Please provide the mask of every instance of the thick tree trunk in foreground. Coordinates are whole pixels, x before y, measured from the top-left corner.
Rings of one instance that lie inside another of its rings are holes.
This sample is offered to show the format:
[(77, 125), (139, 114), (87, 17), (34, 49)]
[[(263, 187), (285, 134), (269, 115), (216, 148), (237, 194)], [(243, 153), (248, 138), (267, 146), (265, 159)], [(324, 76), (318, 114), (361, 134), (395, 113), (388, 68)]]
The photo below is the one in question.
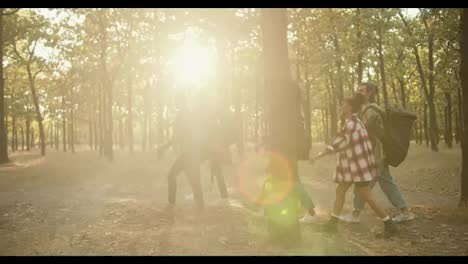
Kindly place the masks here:
[(4, 8), (0, 8), (0, 164), (5, 163), (9, 161), (8, 156), (7, 135), (6, 131), (5, 118), (4, 91), (4, 87), (3, 66), (3, 12)]
[[(468, 206), (468, 128), (468, 103), (463, 103), (463, 123), (462, 146), (462, 160), (461, 183), (461, 189), (460, 206)], [(460, 72), (462, 86), (463, 102), (467, 102), (468, 102), (468, 9), (464, 8), (462, 13), (461, 26), (463, 34), (461, 46), (462, 50)]]

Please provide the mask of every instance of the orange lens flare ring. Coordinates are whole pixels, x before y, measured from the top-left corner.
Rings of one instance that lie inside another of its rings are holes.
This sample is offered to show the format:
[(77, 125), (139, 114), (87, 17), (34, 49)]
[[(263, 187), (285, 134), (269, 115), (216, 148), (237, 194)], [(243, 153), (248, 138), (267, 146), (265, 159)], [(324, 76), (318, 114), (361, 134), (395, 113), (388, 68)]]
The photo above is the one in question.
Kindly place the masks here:
[[(289, 161), (279, 153), (267, 150), (263, 150), (261, 154), (255, 154), (247, 155), (245, 159), (240, 164), (237, 175), (237, 188), (242, 197), (251, 202), (258, 202), (262, 206), (274, 204), (284, 199), (292, 190), (294, 183), (293, 171)], [(267, 167), (260, 168), (259, 161), (263, 157), (269, 158)], [(273, 184), (264, 184), (267, 176), (270, 176)], [(264, 186), (266, 190), (263, 194), (263, 199), (258, 201), (264, 190)]]

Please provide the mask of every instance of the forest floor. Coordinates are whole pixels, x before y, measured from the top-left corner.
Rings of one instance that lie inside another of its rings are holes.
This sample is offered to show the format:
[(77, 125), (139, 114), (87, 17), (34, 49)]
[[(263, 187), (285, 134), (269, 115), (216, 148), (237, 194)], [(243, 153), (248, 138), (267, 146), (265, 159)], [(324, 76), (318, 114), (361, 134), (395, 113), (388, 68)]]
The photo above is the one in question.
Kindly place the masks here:
[[(284, 249), (272, 246), (268, 242), (264, 219), (254, 216), (240, 206), (234, 182), (237, 174), (238, 160), (224, 168), (231, 195), (230, 203), (221, 203), (217, 188), (211, 189), (207, 167), (203, 167), (203, 183), (207, 208), (203, 214), (197, 214), (189, 197), (191, 191), (184, 175), (178, 177), (178, 202), (173, 216), (165, 209), (167, 202), (167, 172), (176, 155), (170, 151), (163, 160), (157, 160), (155, 153), (136, 151), (132, 157), (125, 151), (115, 151), (115, 162), (109, 163), (95, 152), (83, 150), (73, 154), (50, 150), (45, 158), (41, 158), (38, 152), (17, 152), (10, 155), (13, 162), (0, 166), (0, 255), (468, 255), (468, 209), (456, 209), (459, 193), (461, 152), (458, 146), (451, 150), (443, 148), (436, 154), (425, 147), (412, 145), (407, 160), (398, 168), (392, 170), (412, 211), (418, 216), (415, 220), (400, 224), (401, 233), (396, 237), (387, 240), (380, 236), (382, 225), (369, 209), (364, 212), (361, 224), (342, 224), (338, 235), (327, 235), (316, 231), (313, 226), (302, 225), (303, 244), (300, 248)], [(317, 207), (320, 214), (326, 222), (334, 199), (334, 185), (332, 181), (334, 157), (327, 157), (313, 165), (304, 162), (300, 162), (300, 175)], [(373, 190), (378, 199), (394, 212), (378, 186)], [(352, 209), (352, 192), (348, 193), (346, 207), (347, 212)], [(318, 152), (324, 146), (314, 145), (313, 152)]]

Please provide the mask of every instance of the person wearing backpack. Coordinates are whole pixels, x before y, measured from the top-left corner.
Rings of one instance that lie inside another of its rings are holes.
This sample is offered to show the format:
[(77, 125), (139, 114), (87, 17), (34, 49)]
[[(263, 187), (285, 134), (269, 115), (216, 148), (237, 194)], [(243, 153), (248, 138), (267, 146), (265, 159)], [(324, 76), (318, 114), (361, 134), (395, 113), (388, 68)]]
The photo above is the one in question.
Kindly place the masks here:
[[(368, 130), (370, 139), (372, 143), (376, 160), (378, 163), (379, 176), (378, 181), (380, 187), (388, 199), (395, 208), (399, 209), (399, 214), (392, 218), (396, 222), (402, 222), (411, 220), (415, 218), (414, 214), (410, 212), (398, 186), (390, 172), (389, 165), (384, 148), (383, 141), (385, 132), (384, 123), (382, 116), (385, 112), (380, 106), (375, 103), (375, 97), (377, 89), (375, 85), (371, 83), (363, 83), (359, 85), (358, 93), (364, 96), (365, 101), (361, 115), (362, 119)], [(364, 208), (365, 204), (360, 194), (355, 187), (354, 192), (354, 210), (350, 215), (340, 216), (340, 219), (347, 222), (356, 223), (360, 223), (360, 213)], [(406, 157), (406, 153), (397, 161), (400, 162)], [(372, 183), (371, 188), (376, 184)]]

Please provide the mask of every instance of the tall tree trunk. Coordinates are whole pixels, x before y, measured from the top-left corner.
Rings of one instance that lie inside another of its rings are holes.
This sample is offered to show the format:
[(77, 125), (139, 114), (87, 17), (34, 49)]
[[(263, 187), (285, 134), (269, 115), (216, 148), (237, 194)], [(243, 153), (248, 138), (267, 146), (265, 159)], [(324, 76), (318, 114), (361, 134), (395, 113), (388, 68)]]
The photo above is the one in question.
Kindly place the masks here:
[(461, 185), (461, 189), (460, 206), (468, 206), (468, 105), (466, 102), (468, 102), (468, 35), (468, 9), (464, 7), (461, 20), (462, 37), (461, 42), (461, 59), (460, 72), (462, 88), (463, 100), (464, 103), (463, 108), (463, 125), (462, 148), (462, 156)]
[(447, 112), (448, 108), (446, 105), (444, 109), (443, 108), (443, 112), (444, 118), (443, 116), (444, 126), (443, 134), (444, 138), (444, 141), (448, 148), (449, 143), (448, 142), (448, 114)]
[(15, 138), (14, 143), (15, 141), (15, 151), (19, 150), (18, 149), (18, 123), (16, 123), (15, 126), (14, 136)]
[(425, 102), (424, 107), (424, 130), (425, 136), (426, 146), (429, 146), (429, 136), (428, 127), (427, 110), (427, 105)]
[(101, 37), (100, 40), (100, 56), (99, 56), (101, 68), (103, 76), (101, 77), (102, 82), (104, 105), (103, 113), (104, 117), (103, 128), (103, 132), (104, 136), (103, 140), (103, 153), (106, 158), (110, 161), (114, 161), (113, 144), (113, 120), (112, 116), (113, 94), (113, 85), (108, 72), (106, 59), (107, 57), (108, 40), (107, 31), (108, 23), (106, 15), (106, 10), (102, 10), (98, 15), (98, 25)]
[(379, 61), (379, 66), (381, 82), (383, 97), (385, 107), (386, 106), (388, 106), (388, 96), (386, 84), (385, 65), (383, 53), (383, 36), (382, 31), (383, 30), (379, 29), (378, 49)]
[(325, 142), (329, 143), (331, 141), (330, 130), (330, 121), (329, 117), (330, 117), (328, 108), (326, 108), (324, 109), (325, 113), (325, 125), (326, 133)]
[(287, 43), (287, 14), (286, 9), (261, 9), (261, 27), (263, 35), (263, 48), (265, 87), (269, 87), (271, 92), (268, 95), (268, 116), (269, 132), (268, 145), (275, 151), (277, 151), (289, 160), (293, 173), (297, 173), (297, 138), (289, 135), (296, 135), (298, 111), (297, 106), (297, 95), (292, 86), (289, 65)]
[(88, 126), (88, 139), (90, 150), (93, 150), (93, 123), (92, 119), (93, 119), (91, 114), (89, 115)]
[(236, 144), (237, 142), (238, 152), (241, 157), (244, 153), (244, 143), (243, 145), (244, 139), (244, 123), (242, 111), (241, 106), (242, 108), (242, 98), (241, 89), (242, 85), (240, 85), (236, 87), (232, 87), (234, 88), (235, 103), (236, 115), (236, 120), (238, 131)]
[(7, 152), (8, 150), (8, 141), (9, 143), (8, 134), (8, 129), (9, 131), (8, 124), (8, 115), (5, 115), (4, 123), (5, 125), (5, 131), (6, 139), (5, 137), (7, 148)]
[(452, 120), (452, 104), (451, 95), (448, 91), (446, 94), (447, 106), (447, 111), (446, 109), (447, 114), (446, 116), (447, 130), (446, 135), (447, 133), (447, 144), (448, 148), (452, 148), (453, 142)]
[(93, 105), (93, 119), (94, 137), (94, 150), (98, 150), (99, 145), (100, 141), (99, 134), (99, 116), (96, 116), (97, 110), (96, 104), (100, 103), (98, 101), (97, 99), (96, 101)]
[(25, 144), (24, 135), (24, 127), (25, 126), (21, 125), (21, 150), (24, 151), (24, 144), (25, 146), (24, 142)]
[(73, 98), (73, 94), (71, 90), (71, 95), (70, 100), (71, 98), (70, 109), (70, 119), (69, 123), (70, 127), (69, 131), (70, 139), (70, 144), (69, 144), (71, 152), (74, 153), (75, 153), (75, 138), (74, 119), (74, 115)]
[(407, 109), (407, 105), (406, 92), (405, 83), (403, 79), (401, 78), (398, 79), (400, 87), (400, 91), (402, 106), (405, 109)]
[[(417, 122), (418, 136), (418, 140), (417, 142), (420, 146), (422, 143), (422, 127), (421, 118), (418, 118)], [(420, 106), (417, 106), (417, 116), (420, 117), (421, 117), (421, 110)]]
[(311, 123), (312, 122), (311, 118), (310, 93), (310, 85), (311, 85), (308, 79), (308, 69), (306, 64), (306, 72), (305, 76), (306, 80), (305, 84), (304, 107), (304, 116), (306, 128), (306, 143), (310, 152), (312, 145)]
[(105, 106), (104, 107), (105, 101), (104, 103), (103, 87), (104, 86), (100, 85), (100, 89), (98, 90), (99, 100), (98, 104), (99, 114), (99, 121), (98, 119), (99, 125), (99, 152), (100, 156), (104, 155), (104, 140), (105, 120), (105, 116), (104, 112)]
[(144, 89), (145, 97), (143, 98), (144, 110), (144, 114), (142, 130), (142, 151), (146, 151), (147, 146), (148, 132), (148, 125), (150, 117), (150, 108), (151, 110), (150, 103), (150, 97), (149, 99), (150, 93), (150, 83), (145, 84), (145, 91)]
[(69, 144), (71, 152), (74, 153), (75, 153), (75, 132), (74, 123), (73, 114), (71, 114), (69, 125), (70, 125), (69, 133), (70, 137), (70, 144)]
[(11, 135), (12, 133), (11, 142), (11, 150), (12, 152), (15, 151), (15, 141), (16, 125), (16, 119), (14, 115), (12, 113), (12, 118), (11, 127), (12, 131)]
[(357, 7), (356, 12), (357, 21), (356, 24), (356, 35), (358, 43), (357, 44), (358, 53), (357, 60), (357, 81), (359, 85), (362, 82), (363, 70), (363, 65), (362, 61), (363, 59), (362, 44), (362, 40), (361, 19), (361, 9)]
[(422, 145), (423, 141), (423, 125), (421, 120), (419, 120), (419, 144)]
[(127, 117), (127, 121), (128, 141), (129, 150), (130, 154), (134, 154), (134, 148), (133, 127), (133, 103), (132, 105), (133, 97), (133, 89), (132, 84), (133, 86), (133, 80), (131, 74), (129, 73), (128, 77), (127, 90), (128, 88), (127, 108), (128, 112)]
[[(378, 84), (380, 81), (381, 83), (381, 79), (380, 74), (381, 76), (380, 68), (378, 67), (372, 67), (374, 70), (376, 77), (376, 81), (374, 81)], [(375, 98), (378, 105), (382, 104), (381, 103), (380, 99), (381, 97), (381, 93), (380, 91), (381, 89), (377, 84), (376, 88), (376, 93)]]
[(153, 141), (154, 137), (153, 131), (154, 133), (153, 126), (154, 124), (153, 119), (153, 115), (154, 114), (150, 113), (148, 123), (148, 149), (150, 152), (153, 148), (154, 140)]
[[(336, 55), (337, 53), (335, 64), (336, 64), (337, 72), (336, 84), (334, 88), (336, 89), (336, 93), (339, 105), (341, 103), (344, 97), (343, 77), (342, 64), (342, 60), (341, 51), (336, 33), (335, 31), (333, 34), (333, 38), (335, 49)], [(340, 126), (344, 125), (344, 121), (345, 121), (343, 117), (340, 117)]]
[(74, 134), (73, 141), (73, 145), (74, 143), (75, 148), (80, 145), (80, 137), (78, 133), (78, 128), (76, 120), (75, 121), (73, 126), (74, 130), (73, 136)]
[(327, 125), (326, 120), (327, 118), (326, 109), (320, 109), (320, 111), (322, 116), (321, 120), (322, 119), (323, 136), (323, 138), (322, 139), (325, 144), (328, 141), (327, 136), (328, 138), (327, 131)]
[(31, 135), (30, 130), (31, 132), (31, 123), (29, 117), (26, 120), (26, 150), (29, 151), (30, 151), (31, 147), (30, 143)]
[(125, 146), (124, 139), (125, 141), (124, 137), (124, 133), (123, 129), (124, 123), (123, 125), (124, 119), (123, 121), (123, 116), (119, 119), (118, 123), (119, 121), (119, 146), (121, 150), (123, 150)]
[(260, 142), (259, 133), (260, 118), (259, 115), (259, 99), (260, 81), (259, 72), (257, 69), (257, 73), (254, 78), (255, 78), (255, 84), (256, 82), (255, 91), (255, 128), (254, 130), (255, 142), (258, 143)]
[[(462, 140), (464, 128), (463, 127), (463, 119), (464, 121), (463, 113), (462, 94), (462, 88), (460, 85), (457, 90), (458, 100), (458, 117), (457, 119), (458, 127), (459, 141), (461, 142)], [(461, 144), (460, 145), (461, 147)]]
[(440, 137), (442, 136), (444, 140), (445, 143), (447, 143), (446, 132), (446, 126), (447, 126), (445, 118), (446, 116), (446, 109), (439, 105), (437, 108), (439, 111), (438, 110), (439, 116), (439, 118), (438, 118), (443, 126), (442, 131), (438, 131), (442, 133), (442, 135), (438, 134), (438, 139), (440, 142)]
[(145, 151), (146, 151), (147, 145), (147, 132), (148, 128), (147, 127), (148, 121), (148, 117), (146, 113), (145, 112), (143, 120), (142, 133), (142, 150)]
[(53, 119), (51, 119), (50, 122), (50, 127), (49, 125), (50, 133), (50, 140), (49, 144), (51, 149), (53, 148), (54, 138), (54, 128)]
[(55, 123), (55, 149), (58, 150), (59, 148), (59, 122), (58, 118), (56, 118)]
[(163, 93), (162, 89), (164, 84), (160, 83), (161, 84), (157, 86), (158, 92), (156, 104), (157, 118), (157, 123), (155, 122), (157, 126), (157, 137), (157, 145), (159, 145), (163, 144), (164, 140), (164, 114), (163, 99), (162, 97)]
[(39, 102), (37, 94), (36, 95), (35, 81), (31, 71), (30, 65), (30, 61), (26, 66), (27, 66), (27, 71), (29, 83), (30, 88), (34, 105), (36, 114), (36, 119), (38, 123), (39, 131), (40, 142), (41, 156), (45, 156), (46, 153), (45, 136), (43, 125), (43, 121), (41, 112), (40, 111)]
[(30, 143), (31, 149), (34, 149), (35, 147), (35, 140), (34, 127), (31, 127), (30, 132), (31, 130), (31, 136)]
[(392, 91), (394, 98), (396, 106), (397, 105), (399, 105), (399, 102), (396, 90), (395, 80), (392, 77), (391, 80), (392, 78), (391, 85)]
[[(429, 92), (428, 90), (425, 76), (419, 54), (418, 48), (416, 44), (413, 44), (412, 48), (415, 56), (417, 69), (421, 80), (422, 88), (424, 94), (428, 105), (429, 110), (430, 132), (431, 149), (434, 151), (438, 151), (438, 130), (437, 126), (436, 113), (434, 101), (434, 94), (435, 90), (434, 83), (434, 69), (433, 54), (434, 36), (433, 32), (428, 32), (428, 49), (429, 71)], [(400, 11), (399, 15), (403, 23), (409, 34), (410, 35), (414, 35), (408, 23)], [(427, 27), (426, 21), (424, 20), (426, 30), (430, 30)], [(424, 16), (422, 18), (424, 19)]]
[(5, 163), (9, 161), (8, 154), (7, 135), (5, 121), (5, 112), (6, 106), (5, 108), (4, 93), (4, 88), (3, 65), (3, 42), (4, 44), (3, 37), (3, 14), (4, 8), (0, 8), (0, 164)]
[(67, 136), (68, 147), (71, 152), (72, 146), (72, 133), (71, 124), (71, 120), (69, 120), (67, 124), (68, 133)]
[(419, 144), (419, 123), (417, 120), (415, 123), (414, 129), (415, 133), (414, 132), (415, 136), (415, 140), (416, 144)]
[(329, 134), (330, 138), (335, 138), (337, 134), (338, 130), (337, 122), (338, 120), (337, 106), (335, 92), (334, 94), (335, 87), (333, 83), (333, 76), (331, 70), (329, 73), (329, 85), (327, 85), (328, 92), (330, 101), (328, 105), (329, 105), (330, 121), (330, 132)]
[(62, 95), (62, 137), (63, 151), (66, 152), (67, 150), (67, 143), (66, 130), (67, 132), (66, 125), (67, 127), (66, 118), (65, 97), (66, 96)]
[(459, 144), (460, 140), (460, 136), (461, 136), (459, 132), (459, 120), (458, 113), (459, 112), (455, 111), (455, 140), (456, 144)]
[(431, 150), (438, 152), (438, 128), (435, 108), (434, 97), (435, 93), (434, 78), (434, 62), (433, 55), (434, 35), (429, 33), (428, 41), (429, 71), (429, 93), (428, 100), (429, 112), (431, 139)]
[[(16, 117), (14, 111), (12, 111), (11, 115), (10, 113), (11, 119), (11, 150), (13, 153), (16, 149), (17, 151), (17, 138), (15, 138), (16, 134)], [(7, 143), (8, 141), (8, 124), (7, 113), (5, 113), (5, 133), (7, 136)], [(14, 84), (12, 87), (11, 100), (11, 102), (15, 102), (15, 93)], [(16, 145), (15, 143), (16, 141)]]

